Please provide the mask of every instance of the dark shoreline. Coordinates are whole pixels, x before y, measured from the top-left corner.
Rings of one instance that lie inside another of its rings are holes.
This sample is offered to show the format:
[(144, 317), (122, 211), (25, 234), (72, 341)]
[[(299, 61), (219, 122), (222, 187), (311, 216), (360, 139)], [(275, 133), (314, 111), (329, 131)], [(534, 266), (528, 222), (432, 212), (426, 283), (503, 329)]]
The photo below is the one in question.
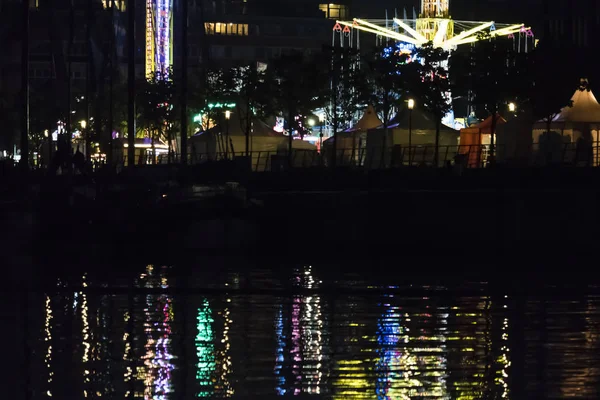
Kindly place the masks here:
[[(105, 263), (125, 264), (133, 260), (174, 264), (205, 256), (223, 257), (231, 255), (272, 262), (310, 263), (314, 260), (327, 260), (345, 270), (359, 270), (367, 264), (373, 273), (387, 270), (391, 273), (417, 275), (466, 273), (470, 276), (505, 275), (511, 271), (530, 277), (567, 275), (572, 269), (582, 272), (596, 260), (594, 252), (600, 236), (600, 185), (600, 169), (568, 168), (473, 170), (462, 176), (454, 176), (449, 171), (425, 169), (377, 171), (367, 174), (349, 171), (308, 170), (277, 174), (258, 174), (240, 179), (253, 205), (221, 204), (185, 208), (175, 204), (161, 208), (150, 224), (140, 210), (153, 210), (118, 201), (105, 206), (96, 202), (77, 209), (64, 204), (57, 208), (44, 203), (50, 193), (56, 202), (64, 197), (46, 182), (44, 195), (21, 191), (21, 200), (11, 204), (33, 224), (19, 227), (21, 241), (30, 236), (26, 253), (48, 266), (61, 259), (66, 269), (77, 268), (87, 257)], [(130, 187), (139, 192), (158, 185), (155, 181), (130, 180)], [(390, 262), (408, 259), (413, 266), (390, 271)], [(112, 206), (121, 209), (121, 216), (106, 219), (113, 211)], [(47, 214), (54, 218), (54, 228), (44, 225)], [(206, 178), (198, 181), (217, 182), (227, 180)], [(86, 222), (88, 213), (93, 214), (92, 223)], [(102, 184), (108, 184), (111, 179), (103, 177)], [(137, 215), (130, 221), (130, 212)], [(57, 233), (50, 229), (64, 229)]]

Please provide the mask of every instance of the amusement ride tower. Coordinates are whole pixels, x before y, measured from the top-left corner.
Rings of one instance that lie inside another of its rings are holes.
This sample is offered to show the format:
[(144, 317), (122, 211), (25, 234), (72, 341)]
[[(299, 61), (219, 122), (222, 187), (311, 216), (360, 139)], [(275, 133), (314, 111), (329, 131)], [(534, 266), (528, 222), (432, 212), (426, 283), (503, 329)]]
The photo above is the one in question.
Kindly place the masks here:
[(145, 63), (145, 73), (148, 78), (153, 72), (159, 72), (165, 74), (173, 63), (173, 0), (146, 0), (146, 40)]

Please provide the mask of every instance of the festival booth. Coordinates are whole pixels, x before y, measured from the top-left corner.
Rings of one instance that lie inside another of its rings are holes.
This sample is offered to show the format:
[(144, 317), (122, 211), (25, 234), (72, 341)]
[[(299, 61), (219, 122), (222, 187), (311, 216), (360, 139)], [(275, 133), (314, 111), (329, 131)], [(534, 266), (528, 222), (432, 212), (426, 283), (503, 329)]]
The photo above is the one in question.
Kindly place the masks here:
[[(135, 138), (135, 163), (138, 165), (163, 163), (168, 155), (168, 145), (161, 141), (155, 140), (153, 144), (151, 138)], [(116, 160), (123, 160), (125, 166), (129, 166), (129, 161), (127, 158), (129, 145), (126, 139), (116, 139), (114, 145), (114, 156)]]
[[(436, 121), (432, 115), (423, 110), (415, 108), (412, 111), (405, 107), (389, 123), (386, 137), (383, 125), (376, 128), (368, 130), (368, 139), (366, 144), (365, 165), (369, 168), (378, 168), (399, 163), (409, 163), (408, 151), (402, 150), (409, 146), (409, 135), (412, 136), (410, 141), (412, 146), (410, 157), (412, 164), (418, 165), (423, 164), (427, 165), (433, 163), (435, 151)], [(440, 164), (447, 157), (457, 153), (460, 132), (441, 123), (440, 127), (439, 150), (439, 158)]]
[(378, 116), (373, 106), (369, 105), (362, 116), (354, 126), (341, 132), (336, 133), (336, 137), (331, 137), (323, 142), (324, 150), (328, 163), (332, 162), (332, 155), (334, 139), (339, 143), (336, 147), (337, 156), (336, 161), (337, 165), (357, 165), (365, 157), (361, 157), (366, 147), (367, 135), (368, 130), (376, 128), (382, 125), (382, 122)]
[(589, 86), (587, 79), (581, 79), (579, 86), (572, 97), (570, 106), (564, 107), (548, 124), (548, 120), (541, 120), (534, 124), (532, 131), (533, 150), (537, 163), (542, 164), (550, 162), (556, 163), (569, 162), (576, 164), (581, 164), (598, 166), (599, 145), (600, 117), (600, 106)]
[[(472, 168), (482, 167), (485, 162), (487, 157), (487, 149), (491, 143), (492, 123), (493, 125), (492, 116), (489, 116), (488, 118), (481, 122), (462, 129), (460, 131), (460, 144), (459, 153), (467, 155), (467, 167)], [(495, 139), (497, 139), (498, 128), (507, 122), (503, 117), (496, 113), (495, 128), (496, 132)]]
[[(205, 131), (199, 132), (192, 136), (188, 141), (188, 151), (190, 155), (192, 164), (201, 162), (228, 158), (232, 159), (236, 156), (244, 156), (246, 152), (246, 141), (245, 128), (242, 127), (243, 123), (237, 115), (233, 114), (229, 120), (221, 125), (217, 125)], [(286, 138), (283, 134), (275, 131), (268, 125), (255, 117), (252, 122), (249, 140), (252, 170), (257, 171), (263, 171), (269, 167), (271, 156), (277, 154), (279, 146)]]
[(508, 165), (523, 167), (529, 165), (531, 160), (532, 148), (532, 137), (531, 132), (535, 121), (531, 112), (523, 112), (517, 117), (511, 119), (505, 123), (498, 126), (496, 138), (497, 144), (496, 158), (498, 162)]
[[(292, 141), (292, 167), (309, 167), (318, 165), (318, 157), (317, 146), (312, 144), (309, 142), (299, 138)], [(289, 149), (289, 144), (288, 137), (285, 137), (285, 140), (278, 145), (278, 158), (284, 165), (288, 162), (287, 158)]]

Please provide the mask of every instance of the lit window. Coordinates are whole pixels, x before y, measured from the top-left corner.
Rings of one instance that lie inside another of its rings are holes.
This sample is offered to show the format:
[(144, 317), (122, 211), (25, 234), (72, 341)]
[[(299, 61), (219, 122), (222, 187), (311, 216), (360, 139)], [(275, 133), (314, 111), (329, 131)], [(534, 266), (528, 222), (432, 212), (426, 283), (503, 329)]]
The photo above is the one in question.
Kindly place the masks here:
[(249, 28), (248, 24), (224, 23), (216, 22), (218, 23), (205, 23), (205, 28), (206, 34), (213, 35), (221, 35), (244, 36), (248, 36), (249, 32)]
[(320, 4), (318, 9), (325, 13), (326, 18), (333, 19), (349, 19), (349, 10), (348, 6), (344, 5), (328, 3), (326, 4)]

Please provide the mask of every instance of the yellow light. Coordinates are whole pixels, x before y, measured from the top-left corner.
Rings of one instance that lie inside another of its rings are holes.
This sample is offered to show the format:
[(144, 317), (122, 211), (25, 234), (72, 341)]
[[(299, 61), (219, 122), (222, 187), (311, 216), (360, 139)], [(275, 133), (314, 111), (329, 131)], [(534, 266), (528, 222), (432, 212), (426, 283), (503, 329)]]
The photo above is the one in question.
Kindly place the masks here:
[(225, 117), (228, 121), (229, 120), (231, 115), (231, 111), (227, 110), (226, 112), (225, 110)]
[(83, 128), (81, 129), (85, 129), (87, 125), (87, 121), (86, 120), (82, 120), (79, 122), (81, 127)]
[(315, 120), (311, 118), (307, 120), (307, 122), (310, 127), (311, 125), (311, 127), (315, 125)]
[(49, 131), (46, 129), (44, 132), (44, 136), (47, 137), (49, 136)]
[(508, 107), (510, 112), (514, 112), (516, 109), (516, 105), (513, 103), (509, 103)]
[(414, 99), (409, 99), (408, 102), (408, 107), (410, 110), (414, 109), (415, 102)]

